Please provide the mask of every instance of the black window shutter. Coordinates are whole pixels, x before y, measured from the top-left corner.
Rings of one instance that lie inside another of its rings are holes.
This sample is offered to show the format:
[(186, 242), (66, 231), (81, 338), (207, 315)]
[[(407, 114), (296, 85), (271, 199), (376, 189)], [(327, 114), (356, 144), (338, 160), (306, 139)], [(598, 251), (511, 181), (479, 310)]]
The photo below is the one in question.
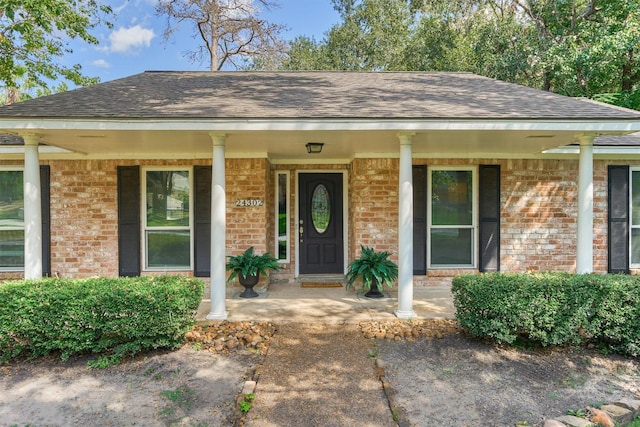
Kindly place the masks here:
[(425, 165), (414, 165), (412, 171), (413, 177), (413, 257), (414, 275), (426, 275), (426, 245), (427, 199), (427, 178)]
[(141, 271), (140, 252), (141, 241), (140, 236), (140, 170), (139, 166), (119, 166), (117, 169), (118, 183), (118, 234), (119, 262), (119, 276), (139, 276)]
[(49, 278), (51, 275), (51, 253), (50, 248), (51, 244), (50, 221), (50, 166), (46, 165), (40, 165), (40, 172), (41, 196), (42, 237), (42, 275)]
[(194, 230), (195, 234), (194, 239), (194, 276), (199, 277), (210, 277), (210, 271), (211, 230), (211, 198), (212, 168), (209, 166), (194, 166), (194, 193), (195, 197), (194, 202), (195, 210), (194, 215), (195, 219)]
[(629, 190), (629, 166), (622, 166), (610, 165), (608, 169), (608, 273), (629, 273)]
[(481, 165), (479, 171), (479, 269), (481, 272), (500, 271), (500, 165)]

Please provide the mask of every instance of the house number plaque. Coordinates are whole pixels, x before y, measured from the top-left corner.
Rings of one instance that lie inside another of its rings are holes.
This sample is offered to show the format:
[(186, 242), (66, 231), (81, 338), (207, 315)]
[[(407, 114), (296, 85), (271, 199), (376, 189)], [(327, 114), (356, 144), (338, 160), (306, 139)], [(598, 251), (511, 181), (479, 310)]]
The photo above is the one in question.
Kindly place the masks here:
[(263, 206), (265, 202), (261, 199), (237, 199), (235, 205), (241, 207), (252, 207)]

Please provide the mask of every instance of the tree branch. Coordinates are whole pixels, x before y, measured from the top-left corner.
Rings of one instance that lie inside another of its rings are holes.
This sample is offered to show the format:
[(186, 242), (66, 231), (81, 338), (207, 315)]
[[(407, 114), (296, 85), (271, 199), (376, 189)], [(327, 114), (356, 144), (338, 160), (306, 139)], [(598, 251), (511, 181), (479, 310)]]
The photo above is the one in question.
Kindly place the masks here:
[[(173, 33), (181, 22), (190, 21), (196, 26), (196, 31), (202, 40), (203, 44), (202, 50), (208, 52), (210, 61), (209, 68), (213, 71), (220, 70), (228, 63), (237, 64), (231, 58), (236, 57), (254, 59), (267, 55), (285, 53), (286, 45), (280, 40), (279, 36), (284, 27), (280, 25), (270, 23), (258, 17), (262, 10), (269, 10), (273, 7), (277, 7), (279, 3), (269, 0), (170, 0), (159, 3), (156, 7), (156, 13), (167, 15), (167, 28), (165, 32), (165, 40)], [(195, 59), (197, 55), (190, 55), (190, 59)]]

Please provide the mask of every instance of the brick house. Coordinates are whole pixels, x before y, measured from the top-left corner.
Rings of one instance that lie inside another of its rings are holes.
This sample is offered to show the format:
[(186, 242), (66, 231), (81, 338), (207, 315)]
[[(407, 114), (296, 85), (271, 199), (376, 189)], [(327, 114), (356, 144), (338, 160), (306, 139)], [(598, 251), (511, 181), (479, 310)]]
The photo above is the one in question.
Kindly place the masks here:
[(128, 276), (147, 274), (190, 274), (210, 280), (212, 320), (226, 318), (224, 256), (239, 253), (249, 246), (275, 254), (282, 264), (281, 279), (294, 279), (311, 275), (343, 275), (349, 261), (358, 255), (360, 244), (392, 252), (400, 267), (397, 316), (413, 317), (413, 287), (448, 284), (454, 275), (467, 272), (547, 270), (587, 272), (633, 272), (640, 267), (640, 224), (631, 219), (640, 217), (640, 137), (624, 136), (640, 130), (640, 113), (582, 99), (570, 98), (465, 73), (231, 72), (150, 72), (0, 108), (0, 187), (0, 280), (58, 274), (65, 277)]

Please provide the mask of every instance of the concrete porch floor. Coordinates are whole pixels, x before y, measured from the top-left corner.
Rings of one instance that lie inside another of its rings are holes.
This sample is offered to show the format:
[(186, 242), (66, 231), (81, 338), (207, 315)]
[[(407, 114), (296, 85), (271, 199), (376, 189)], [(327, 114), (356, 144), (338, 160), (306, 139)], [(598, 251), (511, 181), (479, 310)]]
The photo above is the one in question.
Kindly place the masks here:
[[(397, 319), (393, 312), (398, 308), (397, 289), (385, 290), (388, 297), (376, 300), (363, 297), (361, 292), (343, 287), (337, 288), (302, 288), (299, 282), (278, 282), (269, 284), (267, 290), (263, 287), (253, 288), (260, 296), (256, 298), (247, 299), (237, 297), (243, 289), (229, 284), (226, 289), (226, 307), (229, 321), (270, 321), (278, 323), (286, 322), (355, 323), (362, 321), (381, 321)], [(436, 287), (434, 288), (414, 288), (413, 308), (418, 319), (430, 319), (453, 318), (455, 313), (450, 288)], [(205, 294), (205, 298), (200, 305), (197, 316), (198, 321), (206, 321), (206, 316), (210, 311), (210, 294)]]

